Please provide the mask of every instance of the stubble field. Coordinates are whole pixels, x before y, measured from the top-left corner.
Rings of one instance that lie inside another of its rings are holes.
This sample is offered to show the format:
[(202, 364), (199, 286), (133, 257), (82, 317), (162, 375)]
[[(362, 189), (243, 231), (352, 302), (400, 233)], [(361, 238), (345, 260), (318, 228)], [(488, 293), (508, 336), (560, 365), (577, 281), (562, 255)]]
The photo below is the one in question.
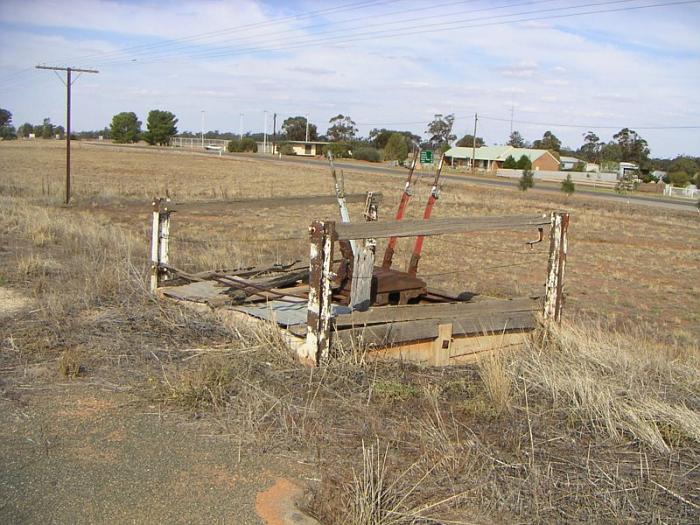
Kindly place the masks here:
[[(697, 212), (678, 212), (597, 201), (587, 197), (489, 189), (450, 181), (445, 185), (433, 216), (510, 215), (565, 209), (571, 213), (564, 327), (537, 334), (526, 352), (444, 372), (405, 365), (367, 365), (355, 354), (313, 373), (288, 358), (273, 328), (258, 333), (150, 299), (145, 289), (152, 196), (169, 196), (177, 202), (333, 193), (328, 167), (78, 144), (74, 152), (74, 204), (61, 205), (64, 162), (61, 142), (0, 142), (0, 309), (3, 406), (10, 412), (41, 408), (46, 393), (73, 385), (112, 385), (129, 395), (134, 406), (146, 405), (187, 420), (193, 416), (212, 433), (221, 433), (244, 457), (294, 457), (309, 467), (308, 511), (327, 523), (462, 523), (512, 521), (616, 522), (631, 521), (693, 522), (700, 504), (698, 341), (700, 337), (700, 220)], [(218, 214), (177, 211), (171, 225), (171, 263), (186, 270), (233, 268), (262, 262), (308, 260), (307, 228), (312, 219), (337, 218), (336, 207), (237, 210), (234, 203)], [(437, 287), (503, 297), (543, 292), (548, 242), (527, 246), (534, 232), (446, 236), (428, 239), (419, 272)], [(380, 219), (395, 214), (403, 177), (346, 171), (347, 192), (381, 191)], [(425, 174), (409, 207), (409, 217), (421, 217), (431, 178)], [(7, 500), (0, 508), (10, 518), (32, 510), (32, 501)], [(395, 260), (400, 267), (407, 262), (411, 243), (404, 239)], [(351, 216), (360, 218), (362, 206), (352, 205)], [(11, 470), (19, 479), (32, 473)]]

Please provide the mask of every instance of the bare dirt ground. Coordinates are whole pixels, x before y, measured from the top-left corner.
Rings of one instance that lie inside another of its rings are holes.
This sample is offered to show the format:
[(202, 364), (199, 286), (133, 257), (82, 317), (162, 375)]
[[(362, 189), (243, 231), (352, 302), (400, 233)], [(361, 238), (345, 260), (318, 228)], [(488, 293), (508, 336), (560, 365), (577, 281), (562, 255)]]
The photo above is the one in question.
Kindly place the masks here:
[[(535, 340), (529, 352), (492, 363), (446, 371), (399, 365), (366, 365), (353, 353), (318, 372), (300, 367), (284, 351), (274, 331), (254, 333), (150, 299), (145, 292), (151, 197), (165, 194), (182, 201), (331, 193), (328, 171), (313, 167), (284, 168), (257, 162), (138, 151), (105, 151), (78, 145), (74, 154), (74, 205), (61, 206), (62, 152), (60, 142), (0, 143), (0, 453), (0, 518), (7, 522), (116, 522), (249, 523), (270, 522), (261, 491), (294, 483), (309, 489), (308, 510), (324, 523), (605, 522), (652, 521), (692, 523), (700, 506), (700, 388), (697, 347), (700, 336), (700, 228), (697, 215), (527, 192), (493, 190), (449, 182), (434, 216), (520, 214), (566, 207), (572, 214), (565, 317), (573, 324)], [(336, 208), (236, 211), (214, 215), (180, 211), (173, 217), (172, 262), (180, 268), (196, 270), (308, 258), (306, 228), (312, 218), (337, 217)], [(456, 235), (429, 240), (421, 269), (438, 286), (499, 296), (540, 293), (546, 269), (546, 246), (525, 247), (532, 234), (514, 233), (495, 237)], [(375, 174), (346, 172), (348, 191), (380, 190), (386, 195), (379, 214), (389, 217), (398, 203), (400, 181)], [(403, 242), (396, 261), (406, 263), (409, 243)], [(424, 203), (428, 184), (422, 181), (415, 200)], [(421, 216), (422, 206), (414, 205), (410, 215)]]

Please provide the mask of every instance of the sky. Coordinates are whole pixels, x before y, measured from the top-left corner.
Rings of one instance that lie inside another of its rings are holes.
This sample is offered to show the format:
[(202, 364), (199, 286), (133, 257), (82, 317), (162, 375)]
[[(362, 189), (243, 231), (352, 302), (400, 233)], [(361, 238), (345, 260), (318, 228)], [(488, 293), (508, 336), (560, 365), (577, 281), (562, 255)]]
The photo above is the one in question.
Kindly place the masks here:
[(305, 114), (324, 133), (330, 118), (338, 114), (348, 115), (357, 123), (361, 137), (374, 128), (410, 130), (422, 136), (434, 114), (455, 114), (454, 132), (459, 136), (473, 132), (474, 115), (478, 113), (477, 132), (489, 144), (505, 144), (512, 128), (532, 142), (549, 129), (568, 147), (578, 148), (589, 129), (606, 141), (624, 126), (632, 128), (648, 141), (653, 157), (671, 157), (681, 154), (700, 156), (700, 1), (662, 0), (487, 1), (422, 0), (364, 1), (202, 0), (196, 1), (78, 0), (64, 1), (0, 0), (0, 106), (13, 112), (13, 124), (40, 123), (47, 116), (54, 124), (65, 124), (65, 88), (54, 72), (34, 68), (38, 64), (98, 69), (98, 74), (82, 74), (73, 85), (73, 130), (103, 129), (117, 112), (134, 111), (144, 123), (151, 108), (171, 111), (179, 118), (178, 129), (231, 131), (259, 132), (272, 129), (275, 112), (278, 128), (286, 117)]

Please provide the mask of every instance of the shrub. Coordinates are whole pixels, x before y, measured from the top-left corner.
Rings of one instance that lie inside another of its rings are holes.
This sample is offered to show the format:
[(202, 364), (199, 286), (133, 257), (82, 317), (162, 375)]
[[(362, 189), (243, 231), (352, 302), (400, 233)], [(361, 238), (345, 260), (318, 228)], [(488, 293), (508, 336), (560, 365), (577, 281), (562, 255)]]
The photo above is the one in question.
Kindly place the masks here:
[(380, 152), (376, 148), (370, 147), (362, 147), (354, 152), (353, 157), (358, 160), (363, 160), (371, 162), (381, 162), (381, 157)]
[(561, 191), (565, 193), (568, 197), (569, 196), (575, 192), (575, 185), (572, 179), (570, 174), (567, 174), (566, 180), (562, 181), (561, 187)]
[(278, 145), (278, 152), (283, 155), (296, 155), (296, 153), (292, 145), (288, 143), (283, 143)]
[(522, 171), (522, 175), (519, 180), (518, 186), (521, 191), (526, 191), (534, 186), (534, 176), (533, 172), (528, 169)]
[(384, 160), (395, 161), (402, 163), (405, 161), (408, 156), (408, 146), (406, 137), (399, 133), (392, 133), (384, 149)]
[(531, 170), (532, 166), (532, 162), (531, 161), (527, 155), (522, 155), (516, 164), (516, 168), (519, 169), (528, 171)]
[(327, 156), (328, 152), (330, 151), (334, 158), (348, 158), (352, 156), (350, 151), (350, 147), (348, 144), (340, 142), (335, 142), (324, 146), (323, 151), (323, 155)]
[(503, 168), (508, 169), (516, 169), (517, 167), (517, 163), (515, 159), (512, 155), (509, 155), (505, 160), (503, 164)]
[(241, 140), (234, 139), (228, 142), (227, 149), (230, 152), (251, 152), (256, 153), (258, 148), (255, 140), (249, 137), (246, 137)]

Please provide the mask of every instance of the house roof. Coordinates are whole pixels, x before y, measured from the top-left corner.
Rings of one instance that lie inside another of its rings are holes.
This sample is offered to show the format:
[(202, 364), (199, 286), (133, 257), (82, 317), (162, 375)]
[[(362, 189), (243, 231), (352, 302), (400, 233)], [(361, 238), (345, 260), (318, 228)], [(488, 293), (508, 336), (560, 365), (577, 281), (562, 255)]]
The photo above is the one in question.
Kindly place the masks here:
[[(517, 148), (510, 146), (485, 146), (475, 149), (475, 159), (486, 161), (505, 161), (506, 158), (511, 155), (517, 160), (524, 155), (528, 157), (533, 162), (549, 151), (545, 150), (526, 148)], [(472, 152), (472, 148), (466, 147), (454, 147), (445, 152), (445, 156), (449, 157), (465, 159), (471, 159)]]
[(560, 162), (564, 163), (565, 162), (569, 163), (573, 163), (575, 164), (579, 162), (584, 162), (579, 159), (575, 157), (565, 156), (560, 156)]

